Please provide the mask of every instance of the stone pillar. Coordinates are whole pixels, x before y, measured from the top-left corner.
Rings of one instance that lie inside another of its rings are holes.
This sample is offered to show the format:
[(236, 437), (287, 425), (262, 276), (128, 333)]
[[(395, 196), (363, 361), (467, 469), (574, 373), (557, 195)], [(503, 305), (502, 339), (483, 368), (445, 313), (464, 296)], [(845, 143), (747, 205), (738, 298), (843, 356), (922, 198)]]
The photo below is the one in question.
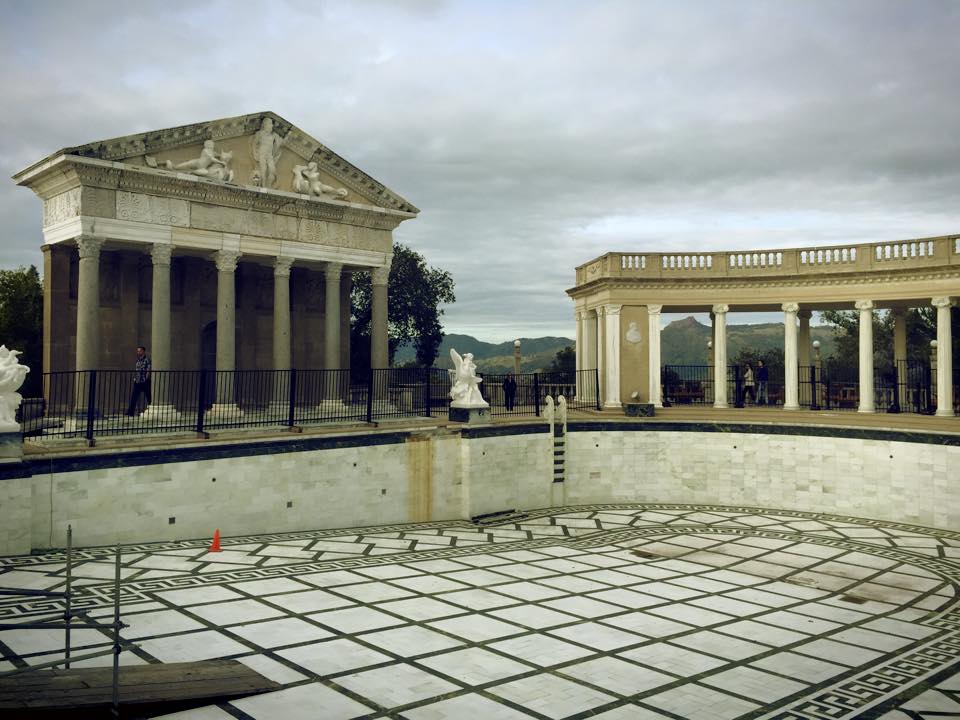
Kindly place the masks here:
[[(76, 370), (80, 371), (98, 369), (100, 357), (100, 339), (99, 301), (100, 287), (99, 268), (100, 252), (105, 240), (82, 235), (77, 241), (79, 256), (76, 336)], [(86, 398), (81, 401), (85, 407)]]
[(649, 377), (649, 388), (648, 392), (649, 402), (658, 408), (662, 408), (661, 361), (661, 345), (660, 341), (662, 305), (647, 305), (648, 319)]
[(859, 313), (859, 406), (858, 411), (864, 413), (873, 413), (875, 409), (874, 375), (873, 354), (873, 309), (874, 305), (872, 300), (859, 300), (854, 304)]
[(290, 278), (294, 259), (287, 257), (275, 257), (274, 263), (273, 332), (272, 348), (273, 368), (275, 372), (274, 401), (280, 403), (289, 402), (289, 381), (282, 371), (289, 371), (292, 367), (290, 289)]
[(586, 345), (585, 354), (585, 370), (598, 370), (598, 316), (596, 311), (587, 310), (585, 313), (585, 341)]
[(349, 370), (351, 366), (351, 352), (350, 348), (351, 338), (351, 305), (352, 283), (352, 273), (348, 271), (341, 275), (340, 288), (340, 368)]
[(372, 288), (372, 303), (370, 337), (371, 345), (371, 368), (380, 369), (389, 367), (388, 326), (388, 283), (390, 268), (390, 259), (385, 266), (372, 268), (371, 272)]
[(216, 406), (234, 406), (234, 378), (236, 350), (235, 345), (236, 321), (235, 294), (235, 272), (240, 256), (239, 252), (222, 250), (215, 253), (213, 257), (218, 271), (217, 294), (216, 361), (216, 369), (218, 373), (216, 387)]
[(605, 372), (604, 407), (620, 407), (620, 312), (622, 305), (611, 305), (604, 306), (604, 338)]
[(726, 332), (726, 315), (730, 307), (725, 304), (717, 304), (712, 307), (714, 318), (714, 325), (715, 329), (714, 336), (714, 408), (727, 408), (727, 355)]
[(340, 359), (340, 280), (343, 267), (341, 263), (330, 262), (324, 267), (325, 285), (324, 326), (324, 369), (329, 370), (339, 369)]
[(937, 368), (936, 372), (937, 398), (936, 416), (953, 416), (952, 353), (951, 307), (953, 300), (949, 297), (937, 297), (932, 299), (933, 306), (937, 308)]
[[(797, 320), (799, 305), (795, 303), (785, 303), (781, 306), (785, 314), (784, 321), (785, 326), (784, 347), (784, 369), (785, 373), (784, 410), (799, 410), (799, 394)], [(809, 341), (809, 313), (808, 311), (807, 324), (807, 338)]]
[(601, 305), (596, 308), (596, 367), (598, 371), (598, 394), (602, 407), (606, 398), (607, 378), (606, 361), (607, 356), (606, 349), (606, 307)]
[(894, 323), (893, 333), (894, 337), (894, 350), (893, 357), (898, 385), (896, 389), (898, 402), (901, 409), (905, 408), (907, 401), (907, 379), (906, 375), (907, 367), (907, 345), (906, 308), (896, 308), (892, 310)]
[(173, 246), (168, 244), (154, 244), (151, 248), (152, 270), (151, 337), (150, 357), (153, 371), (161, 371), (159, 375), (152, 373), (152, 402), (150, 408), (169, 406), (168, 388), (170, 384), (170, 376), (162, 372), (171, 370), (171, 335), (170, 331), (171, 319), (170, 273)]

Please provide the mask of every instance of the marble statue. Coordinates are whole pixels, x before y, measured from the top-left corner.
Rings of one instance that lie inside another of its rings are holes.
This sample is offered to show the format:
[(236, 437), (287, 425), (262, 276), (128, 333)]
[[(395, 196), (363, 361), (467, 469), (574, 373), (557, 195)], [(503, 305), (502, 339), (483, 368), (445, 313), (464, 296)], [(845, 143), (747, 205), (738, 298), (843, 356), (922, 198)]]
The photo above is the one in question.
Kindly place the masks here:
[(232, 182), (235, 173), (230, 166), (232, 162), (233, 154), (230, 150), (218, 154), (215, 149), (214, 140), (204, 140), (204, 145), (198, 158), (179, 163), (175, 165), (169, 160), (161, 163), (151, 156), (145, 156), (146, 163), (149, 167), (173, 170), (184, 171), (202, 177), (225, 182)]
[(19, 425), (16, 420), (16, 412), (22, 400), (22, 396), (17, 392), (29, 371), (28, 367), (19, 363), (17, 357), (21, 352), (14, 350), (8, 350), (4, 344), (0, 348), (0, 431), (19, 432)]
[(626, 334), (626, 340), (629, 342), (634, 344), (642, 342), (642, 335), (638, 329), (636, 322), (630, 322)]
[(251, 175), (252, 184), (268, 188), (275, 188), (277, 183), (277, 173), (276, 164), (280, 157), (283, 140), (274, 130), (273, 118), (265, 117), (262, 121), (261, 128), (254, 135), (252, 139), (252, 154), (254, 162), (254, 169)]
[(486, 408), (490, 405), (483, 399), (478, 386), (482, 379), (476, 376), (476, 366), (474, 362), (472, 353), (466, 353), (462, 358), (455, 349), (451, 348), (450, 353), (454, 366), (452, 377), (453, 383), (450, 393), (452, 408)]
[(318, 165), (314, 160), (305, 165), (296, 165), (293, 169), (293, 188), (294, 192), (319, 196), (326, 194), (342, 198), (346, 198), (347, 190), (343, 188), (335, 188), (325, 184), (321, 181)]

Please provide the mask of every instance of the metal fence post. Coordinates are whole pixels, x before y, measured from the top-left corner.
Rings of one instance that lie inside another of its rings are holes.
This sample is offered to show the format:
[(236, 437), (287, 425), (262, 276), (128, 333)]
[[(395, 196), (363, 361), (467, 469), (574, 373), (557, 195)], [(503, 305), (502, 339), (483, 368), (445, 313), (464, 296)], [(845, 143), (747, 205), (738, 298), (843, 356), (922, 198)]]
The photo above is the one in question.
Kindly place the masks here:
[(735, 396), (735, 408), (744, 408), (744, 403), (741, 372), (739, 364), (734, 366)]
[(297, 389), (297, 373), (295, 369), (292, 368), (288, 371), (289, 375), (289, 388), (288, 421), (288, 427), (292, 428), (294, 426), (295, 416), (295, 401)]
[(97, 376), (97, 370), (89, 370), (89, 375), (85, 437), (89, 445), (93, 446), (93, 434), (95, 411)]
[(923, 383), (926, 389), (926, 395), (927, 401), (926, 403), (925, 414), (933, 415), (935, 411), (933, 400), (933, 386), (932, 382), (933, 374), (930, 365), (924, 365), (923, 368), (924, 381)]
[(825, 409), (830, 411), (830, 378), (829, 373), (825, 379), (821, 377), (822, 384), (824, 385), (825, 391)]
[(820, 410), (818, 399), (817, 376), (817, 367), (812, 364), (809, 368), (810, 383), (811, 389), (811, 397), (810, 410)]
[(366, 420), (367, 423), (372, 423), (373, 413), (373, 405), (375, 381), (375, 371), (371, 366), (369, 373), (368, 380), (367, 397)]
[(206, 395), (207, 369), (201, 369), (199, 374), (198, 385), (197, 410), (197, 414), (196, 433), (201, 436), (204, 432), (204, 419)]
[(893, 396), (891, 404), (887, 411), (889, 413), (901, 413), (901, 408), (899, 399), (900, 393), (899, 370), (896, 360), (893, 366)]
[(432, 417), (430, 375), (431, 373), (430, 368), (424, 368), (421, 370), (422, 374), (422, 381), (424, 397), (423, 399), (426, 417)]
[(540, 415), (540, 397), (539, 374), (534, 372), (534, 398), (535, 414), (538, 418)]
[(602, 409), (600, 396), (599, 385), (599, 370), (594, 368), (594, 392), (596, 404), (596, 408), (599, 412)]

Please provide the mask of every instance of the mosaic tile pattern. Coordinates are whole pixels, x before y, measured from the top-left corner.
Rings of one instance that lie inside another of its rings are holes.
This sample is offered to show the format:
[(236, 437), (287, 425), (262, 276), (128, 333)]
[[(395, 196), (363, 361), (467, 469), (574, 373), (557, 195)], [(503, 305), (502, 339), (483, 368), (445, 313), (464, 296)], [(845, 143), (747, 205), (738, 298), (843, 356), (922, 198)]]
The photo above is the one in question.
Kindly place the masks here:
[[(284, 686), (280, 691), (172, 714), (175, 718), (402, 718), (432, 720), (478, 716), (496, 718), (803, 718), (927, 719), (960, 716), (960, 603), (960, 534), (846, 517), (714, 506), (600, 505), (533, 512), (493, 527), (454, 522), (335, 530), (225, 539), (222, 553), (208, 553), (205, 541), (126, 546), (122, 560), (124, 636), (138, 645), (121, 656), (125, 663), (172, 662), (222, 657), (238, 659)], [(75, 575), (83, 589), (74, 602), (97, 616), (111, 613), (113, 564), (109, 547), (78, 550)], [(0, 585), (54, 589), (64, 584), (62, 553), (0, 559)], [(25, 666), (49, 660), (62, 646), (62, 632), (0, 630), (1, 667)], [(46, 615), (62, 607), (56, 599), (0, 596), (0, 617), (22, 618)], [(75, 650), (107, 646), (108, 638), (98, 630), (76, 629)]]

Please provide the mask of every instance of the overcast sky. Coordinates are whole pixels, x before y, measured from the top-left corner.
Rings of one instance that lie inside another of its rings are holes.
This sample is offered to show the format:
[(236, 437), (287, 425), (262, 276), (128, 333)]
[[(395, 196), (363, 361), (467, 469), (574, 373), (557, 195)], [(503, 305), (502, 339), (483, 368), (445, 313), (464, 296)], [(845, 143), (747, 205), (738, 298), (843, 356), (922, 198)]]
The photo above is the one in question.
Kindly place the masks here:
[[(154, 129), (273, 109), (421, 208), (420, 217), (404, 223), (394, 236), (455, 276), (457, 303), (446, 309), (445, 329), (493, 341), (549, 334), (574, 335), (573, 306), (563, 291), (574, 284), (574, 266), (608, 251), (743, 249), (906, 238), (960, 232), (960, 2), (913, 0), (722, 2), (645, 1), (585, 2), (226, 0), (219, 2), (109, 2), (0, 0), (0, 138), (0, 176), (8, 176), (61, 147)], [(0, 267), (41, 263), (41, 206), (30, 191), (0, 180)]]

